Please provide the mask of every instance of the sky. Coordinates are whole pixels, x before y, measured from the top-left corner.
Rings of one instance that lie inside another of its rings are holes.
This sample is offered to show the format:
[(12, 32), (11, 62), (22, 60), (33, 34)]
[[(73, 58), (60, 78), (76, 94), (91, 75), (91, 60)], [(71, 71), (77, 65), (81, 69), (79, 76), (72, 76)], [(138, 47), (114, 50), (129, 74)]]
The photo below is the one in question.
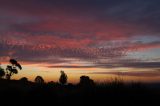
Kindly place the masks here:
[(160, 5), (160, 0), (22, 0), (0, 0), (0, 62), (4, 68), (11, 57), (12, 58), (17, 59), (22, 64), (23, 70), (19, 70), (19, 74), (13, 76), (14, 79), (18, 79), (22, 77), (26, 77), (33, 81), (37, 75), (41, 75), (47, 81), (58, 81), (59, 75), (60, 75), (59, 71), (63, 70), (68, 74), (70, 82), (78, 82), (80, 75), (88, 75), (96, 81), (106, 81), (120, 75), (126, 81), (158, 82), (160, 82)]

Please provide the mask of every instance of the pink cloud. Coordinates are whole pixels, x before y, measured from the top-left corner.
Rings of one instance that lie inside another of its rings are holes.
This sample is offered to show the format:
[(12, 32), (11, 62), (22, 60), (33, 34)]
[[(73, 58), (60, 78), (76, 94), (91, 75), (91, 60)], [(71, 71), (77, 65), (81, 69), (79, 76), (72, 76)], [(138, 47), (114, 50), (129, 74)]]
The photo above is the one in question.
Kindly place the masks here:
[[(92, 64), (95, 60), (97, 61), (101, 61), (101, 59), (110, 59), (111, 61), (115, 61), (114, 59), (124, 58), (128, 52), (147, 50), (154, 49), (159, 49), (160, 47), (159, 39), (156, 41), (151, 41), (148, 43), (143, 43), (146, 41), (137, 42), (133, 39), (134, 37), (145, 36), (147, 35), (151, 37), (156, 35), (158, 39), (159, 37), (159, 26), (158, 24), (159, 20), (157, 21), (152, 14), (155, 15), (158, 10), (153, 11), (151, 12), (145, 13), (145, 5), (141, 5), (143, 7), (131, 8), (127, 6), (129, 5), (133, 6), (127, 2), (128, 5), (121, 8), (117, 9), (122, 4), (110, 6), (108, 2), (103, 1), (104, 3), (98, 2), (101, 6), (97, 5), (97, 0), (90, 3), (83, 1), (72, 1), (63, 3), (58, 1), (51, 1), (31, 0), (23, 1), (16, 0), (11, 2), (0, 0), (0, 15), (1, 13), (0, 21), (1, 25), (0, 26), (0, 46), (3, 52), (0, 53), (0, 57), (9, 55), (21, 58), (24, 61), (35, 61), (35, 58), (44, 57), (40, 61), (44, 59), (49, 57), (53, 57), (66, 58), (77, 58), (83, 61), (90, 61)], [(85, 2), (88, 4), (83, 4)], [(60, 60), (56, 58), (58, 61)]]

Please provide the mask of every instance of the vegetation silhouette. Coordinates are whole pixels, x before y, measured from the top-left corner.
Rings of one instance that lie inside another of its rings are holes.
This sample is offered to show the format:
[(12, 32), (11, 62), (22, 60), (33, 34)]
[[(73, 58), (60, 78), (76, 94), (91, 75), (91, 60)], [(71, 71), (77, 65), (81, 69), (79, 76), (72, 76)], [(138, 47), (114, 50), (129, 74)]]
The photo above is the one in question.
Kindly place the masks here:
[(94, 81), (93, 80), (88, 77), (90, 76), (82, 76), (80, 77), (80, 81), (79, 85), (85, 87), (91, 87), (95, 85)]
[(63, 71), (59, 72), (61, 73), (59, 80), (60, 84), (65, 85), (67, 82), (67, 78), (68, 80), (67, 74)]
[(22, 70), (22, 66), (17, 62), (18, 61), (14, 59), (10, 59), (10, 62), (15, 69), (14, 65), (15, 66), (17, 67), (21, 70)]
[[(95, 105), (95, 104), (107, 106), (113, 105), (134, 106), (139, 104), (144, 105), (157, 105), (159, 104), (158, 100), (160, 95), (160, 89), (156, 88), (150, 88), (151, 85), (137, 83), (127, 84), (120, 84), (124, 82), (116, 81), (119, 79), (114, 80), (112, 85), (111, 83), (113, 82), (107, 83), (94, 83), (94, 81), (87, 76), (81, 76), (80, 78), (80, 82), (77, 84), (68, 84), (64, 86), (60, 83), (52, 82), (45, 83), (44, 80), (42, 82), (42, 77), (38, 76), (35, 79), (37, 78), (36, 82), (31, 82), (25, 79), (28, 79), (24, 77), (19, 80), (6, 80), (4, 79), (0, 80), (0, 93), (3, 98), (0, 100), (5, 101), (5, 105), (9, 104), (10, 105), (25, 105), (33, 104), (37, 105), (41, 104), (46, 105), (50, 105), (50, 103), (53, 103), (53, 99), (54, 101), (54, 105), (74, 105), (78, 103), (80, 105), (87, 105), (85, 104)], [(7, 102), (7, 97), (11, 98), (10, 102)], [(14, 102), (17, 101), (18, 99), (18, 102)], [(160, 88), (160, 83), (159, 86)]]
[[(28, 78), (24, 77), (18, 80), (7, 80), (4, 78), (6, 73), (4, 69), (0, 67), (0, 77), (2, 78), (0, 81), (0, 94), (2, 98), (1, 99), (1, 105), (13, 105), (19, 106), (32, 104), (35, 105), (49, 105), (54, 103), (54, 105), (77, 105), (75, 104), (84, 105), (101, 105), (106, 106), (121, 105), (125, 106), (146, 105), (151, 105), (155, 106), (160, 105), (159, 101), (160, 93), (160, 83), (145, 84), (139, 83), (124, 83), (123, 79), (119, 78), (119, 77), (114, 79), (113, 78), (111, 82), (100, 83), (96, 83), (88, 76), (81, 76), (78, 84), (74, 84), (68, 83), (67, 85), (67, 80), (68, 78), (65, 72), (61, 70), (61, 76), (60, 74), (59, 82), (53, 82), (53, 81), (46, 83), (42, 77), (38, 75), (35, 79), (35, 83), (28, 80)], [(15, 65), (11, 67), (19, 67), (21, 70), (20, 66), (16, 65), (17, 63), (18, 62), (12, 61), (12, 65), (14, 64)]]
[(40, 84), (44, 84), (44, 80), (41, 76), (37, 76), (35, 79), (35, 83)]
[[(4, 69), (2, 67), (0, 67), (0, 78), (6, 78), (7, 80), (10, 80), (12, 75), (13, 76), (14, 74), (18, 74), (18, 69), (22, 70), (22, 66), (17, 62), (17, 60), (14, 59), (11, 59), (9, 61), (11, 63), (11, 65), (7, 65), (6, 69)], [(17, 69), (17, 68), (19, 68)]]
[(2, 69), (0, 65), (0, 79), (1, 79), (5, 76), (5, 72), (3, 68)]
[(28, 78), (27, 77), (23, 77), (19, 80), (22, 82), (28, 82)]

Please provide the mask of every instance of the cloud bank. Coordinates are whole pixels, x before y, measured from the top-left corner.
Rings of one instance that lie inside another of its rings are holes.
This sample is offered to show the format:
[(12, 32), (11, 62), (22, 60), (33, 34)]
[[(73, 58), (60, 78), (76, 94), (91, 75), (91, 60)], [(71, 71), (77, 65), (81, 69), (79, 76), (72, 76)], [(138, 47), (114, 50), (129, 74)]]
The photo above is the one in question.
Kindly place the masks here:
[[(1, 61), (7, 61), (8, 58), (16, 58), (21, 61), (28, 62), (32, 62), (38, 63), (40, 62), (50, 64), (49, 68), (50, 67), (55, 67), (54, 63), (55, 64), (70, 64), (68, 65), (62, 65), (62, 67), (70, 68), (73, 67), (81, 68), (82, 67), (99, 67), (103, 68), (116, 67), (153, 68), (160, 68), (159, 60), (150, 62), (150, 60), (145, 60), (142, 55), (138, 60), (133, 56), (128, 57), (130, 53), (137, 52), (148, 52), (149, 57), (150, 52), (157, 52), (160, 48), (160, 30), (159, 32), (160, 23), (159, 18), (160, 20), (160, 1), (158, 0), (112, 0), (81, 0), (77, 1), (73, 0), (51, 0), (46, 1), (42, 0), (29, 0), (25, 1), (17, 0), (12, 1), (0, 0), (0, 49), (1, 47), (0, 57)], [(76, 66), (70, 65), (75, 61), (81, 61), (82, 63)], [(83, 64), (83, 62), (87, 62), (90, 64)], [(128, 64), (128, 60), (130, 60)]]

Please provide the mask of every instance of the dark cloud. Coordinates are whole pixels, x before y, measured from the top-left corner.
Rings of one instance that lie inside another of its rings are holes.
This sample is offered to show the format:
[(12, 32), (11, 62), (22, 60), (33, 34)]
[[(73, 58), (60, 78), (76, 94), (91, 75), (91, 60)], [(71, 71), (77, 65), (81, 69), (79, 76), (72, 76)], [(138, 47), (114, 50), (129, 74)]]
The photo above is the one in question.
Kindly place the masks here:
[(61, 65), (63, 66), (48, 66), (48, 68), (95, 68), (95, 66), (67, 66)]
[(122, 65), (122, 67), (126, 67), (137, 68), (160, 68), (160, 62), (135, 62), (131, 63), (126, 63)]
[(135, 77), (133, 76), (138, 77), (159, 77), (160, 76), (160, 72), (153, 72), (155, 71), (147, 72), (142, 71), (139, 71), (135, 72), (97, 72), (87, 73), (90, 74), (106, 74), (110, 75), (110, 74), (114, 75), (123, 76), (132, 76)]

